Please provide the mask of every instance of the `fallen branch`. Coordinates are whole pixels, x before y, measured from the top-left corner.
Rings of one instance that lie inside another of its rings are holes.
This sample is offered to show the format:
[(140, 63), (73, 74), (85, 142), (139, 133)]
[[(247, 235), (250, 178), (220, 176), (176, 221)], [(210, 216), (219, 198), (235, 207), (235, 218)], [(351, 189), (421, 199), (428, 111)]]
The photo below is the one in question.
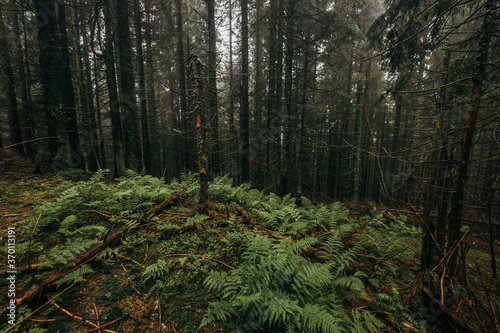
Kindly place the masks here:
[[(54, 272), (51, 274), (41, 282), (35, 285), (28, 290), (21, 292), (19, 297), (16, 298), (16, 306), (17, 310), (21, 306), (28, 303), (40, 294), (42, 290), (48, 290), (53, 284), (53, 283), (67, 274), (82, 266), (93, 259), (106, 248), (112, 245), (119, 240), (128, 229), (126, 226), (122, 226), (116, 231), (108, 236), (108, 238), (103, 242), (94, 245), (86, 252), (76, 257), (74, 262), (75, 266), (63, 272), (59, 271)], [(6, 308), (10, 303), (8, 300), (0, 309), (0, 323), (3, 323), (7, 318), (8, 309)]]
[[(102, 325), (98, 324), (96, 324), (84, 318), (71, 313), (71, 312), (63, 308), (58, 304), (54, 302), (54, 306), (70, 317), (74, 320), (80, 323), (89, 325), (93, 327), (94, 327), (91, 331), (87, 331), (87, 332), (100, 331), (106, 326), (108, 326), (116, 322), (125, 318), (126, 316), (119, 318), (107, 323)], [(118, 333), (115, 331), (104, 329), (105, 332), (112, 333)]]
[(81, 277), (76, 281), (74, 282), (69, 286), (45, 303), (27, 315), (19, 321), (2, 332), (2, 333), (6, 333), (12, 329), (13, 329), (24, 321), (28, 319), (33, 315), (42, 309), (51, 302), (64, 293), (75, 285), (78, 281), (82, 279), (82, 277)]
[[(46, 266), (42, 268), (38, 269), (41, 265), (41, 264), (37, 263), (39, 264), (31, 264), (31, 268), (31, 269), (36, 270), (38, 272), (52, 268), (51, 266)], [(19, 274), (20, 273), (24, 273), (29, 271), (30, 267), (28, 266), (24, 266), (22, 267), (17, 267), (15, 271)], [(6, 276), (12, 272), (12, 269), (4, 269), (0, 270), (0, 277)], [(61, 265), (61, 263), (55, 262), (51, 263), (52, 266)]]
[(181, 194), (186, 190), (184, 189), (183, 189), (166, 200), (157, 206), (156, 206), (145, 212), (145, 216), (148, 217), (152, 215), (156, 215), (164, 209), (165, 209), (169, 207), (174, 203), (172, 202), (178, 201), (182, 196)]
[[(49, 290), (54, 283), (59, 279), (94, 259), (98, 255), (105, 249), (116, 243), (125, 233), (129, 228), (126, 226), (122, 226), (116, 231), (108, 235), (103, 241), (92, 246), (87, 252), (75, 257), (74, 262), (74, 266), (64, 271), (56, 271), (51, 274), (41, 282), (33, 286), (28, 290), (22, 291), (16, 299), (16, 310), (21, 306), (30, 302), (41, 294), (42, 290)], [(145, 216), (149, 216), (157, 214), (162, 210), (168, 207), (181, 198), (181, 194), (185, 191), (184, 189), (169, 198), (159, 205), (147, 211)], [(8, 300), (0, 309), (0, 323), (6, 322), (8, 311), (9, 311), (7, 307), (11, 304)], [(32, 269), (35, 265), (31, 265)]]

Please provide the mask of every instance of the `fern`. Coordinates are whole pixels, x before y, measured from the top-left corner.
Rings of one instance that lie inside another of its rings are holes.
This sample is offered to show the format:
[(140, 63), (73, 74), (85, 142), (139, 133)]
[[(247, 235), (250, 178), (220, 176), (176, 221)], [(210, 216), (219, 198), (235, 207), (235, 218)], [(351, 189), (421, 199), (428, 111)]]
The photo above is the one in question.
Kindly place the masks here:
[(81, 280), (85, 281), (82, 277), (87, 274), (93, 273), (94, 272), (90, 265), (86, 264), (71, 272), (67, 274), (62, 278), (58, 280), (55, 284), (58, 287), (64, 284), (69, 283), (67, 284), (72, 283), (77, 281), (81, 279)]
[(205, 220), (209, 218), (210, 217), (202, 214), (196, 214), (195, 216), (191, 217), (188, 218), (185, 224), (185, 226), (193, 226), (197, 225), (201, 223)]
[[(335, 264), (314, 265), (295, 254), (318, 240), (309, 237), (294, 244), (289, 238), (275, 243), (261, 235), (246, 234), (241, 253), (242, 265), (235, 270), (228, 272), (213, 272), (204, 280), (207, 288), (220, 290), (225, 301), (213, 302), (202, 322), (202, 327), (213, 321), (222, 321), (229, 327), (239, 327), (263, 331), (268, 329), (307, 332), (348, 332), (351, 325), (345, 310), (341, 307), (332, 307), (332, 295), (325, 292), (325, 288), (333, 283), (334, 275), (330, 272)], [(355, 277), (357, 285), (362, 282)]]

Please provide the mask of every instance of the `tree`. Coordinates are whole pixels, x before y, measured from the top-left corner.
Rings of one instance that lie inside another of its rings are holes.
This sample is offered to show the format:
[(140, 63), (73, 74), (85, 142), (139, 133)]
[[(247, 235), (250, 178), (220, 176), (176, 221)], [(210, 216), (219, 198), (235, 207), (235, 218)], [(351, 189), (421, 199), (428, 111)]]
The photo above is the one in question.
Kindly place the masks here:
[(183, 137), (181, 148), (183, 152), (182, 166), (181, 170), (188, 170), (189, 166), (189, 142), (187, 134), (188, 129), (187, 126), (187, 118), (188, 110), (186, 94), (187, 89), (186, 86), (186, 76), (184, 64), (184, 39), (183, 16), (182, 3), (180, 0), (176, 0), (177, 16), (177, 56), (179, 93), (180, 99), (179, 115), (180, 123), (182, 127)]
[(212, 158), (211, 169), (215, 171), (215, 175), (220, 174), (221, 163), (220, 159), (219, 136), (218, 96), (217, 95), (217, 73), (216, 69), (217, 65), (217, 55), (216, 48), (217, 36), (215, 22), (215, 0), (206, 0), (207, 6), (208, 48), (208, 60), (207, 64), (208, 68), (207, 106), (211, 140), (212, 142)]
[[(21, 103), (19, 116), (23, 141), (29, 141), (34, 139), (33, 111), (31, 105), (31, 78), (27, 56), (27, 49), (26, 28), (21, 32), (19, 24), (19, 19), (25, 27), (24, 20), (25, 20), (23, 8), (17, 8), (21, 13), (21, 17), (17, 13), (12, 21), (13, 32), (16, 37), (15, 44), (15, 54), (18, 76), (18, 80), (20, 84), (20, 93)], [(35, 154), (32, 142), (28, 142), (24, 144), (26, 156), (32, 157)]]
[(250, 131), (249, 126), (249, 82), (248, 59), (249, 54), (248, 37), (248, 0), (240, 0), (241, 10), (241, 75), (240, 98), (240, 125), (241, 147), (240, 154), (241, 158), (240, 162), (241, 174), (241, 182), (248, 182), (250, 179), (250, 150), (249, 135)]
[[(3, 80), (4, 90), (6, 94), (6, 98), (8, 111), (9, 131), (11, 144), (14, 144), (22, 142), (21, 127), (15, 87), (14, 75), (11, 60), (11, 55), (9, 51), (11, 48), (8, 41), (7, 31), (5, 26), (2, 12), (0, 10), (0, 62), (4, 78)], [(14, 146), (14, 150), (15, 150), (24, 155), (23, 145)]]
[(58, 76), (57, 81), (59, 85), (62, 116), (64, 120), (64, 124), (68, 137), (72, 167), (83, 167), (83, 159), (78, 131), (78, 127), (75, 102), (75, 97), (72, 79), (68, 40), (67, 36), (66, 19), (66, 7), (63, 0), (57, 3), (58, 12), (57, 10), (58, 38), (58, 50), (60, 53), (60, 58), (61, 62), (58, 67)]
[(139, 124), (134, 75), (132, 63), (132, 48), (130, 39), (129, 22), (129, 18), (127, 2), (121, 1), (116, 1), (117, 27), (117, 32), (118, 38), (117, 43), (119, 63), (120, 79), (120, 105), (121, 119), (124, 126), (124, 141), (125, 145), (124, 149), (128, 168), (135, 170), (143, 167), (143, 157), (141, 143), (139, 136)]
[(205, 103), (203, 91), (203, 86), (201, 80), (201, 64), (197, 57), (194, 53), (190, 53), (189, 58), (188, 58), (192, 84), (193, 88), (193, 100), (192, 107), (196, 115), (195, 124), (195, 129), (197, 133), (198, 164), (199, 172), (200, 185), (199, 214), (207, 214), (208, 190), (207, 159), (207, 146), (208, 142), (206, 125), (205, 107)]
[(146, 100), (146, 90), (143, 48), (142, 15), (139, 0), (134, 0), (134, 13), (136, 37), (137, 60), (137, 64), (139, 75), (139, 94), (140, 116), (140, 123), (142, 124), (141, 131), (142, 136), (141, 138), (144, 163), (144, 168), (146, 173), (151, 173), (152, 166), (150, 140), (150, 134), (148, 122), (150, 118), (148, 116)]
[(114, 49), (111, 14), (109, 0), (105, 0), (103, 4), (103, 8), (105, 20), (105, 37), (106, 35), (105, 50), (106, 79), (108, 90), (111, 122), (112, 126), (112, 139), (114, 163), (114, 171), (116, 175), (124, 175), (126, 169), (125, 162), (125, 157), (123, 149), (122, 134), (122, 127), (120, 111), (120, 104), (118, 98), (118, 94), (116, 77)]
[(480, 32), (479, 41), (476, 57), (477, 63), (473, 79), (472, 92), (472, 96), (470, 100), (468, 113), (465, 124), (460, 150), (454, 190), (450, 200), (450, 211), (448, 215), (450, 228), (449, 232), (450, 238), (450, 245), (449, 250), (453, 251), (450, 256), (449, 269), (452, 275), (457, 273), (457, 254), (456, 247), (462, 239), (462, 228), (463, 205), (465, 189), (465, 184), (467, 180), (473, 141), (474, 136), (483, 93), (483, 84), (486, 78), (488, 59), (492, 34), (494, 29), (497, 5), (497, 0), (487, 0), (485, 8), (486, 12), (484, 16)]

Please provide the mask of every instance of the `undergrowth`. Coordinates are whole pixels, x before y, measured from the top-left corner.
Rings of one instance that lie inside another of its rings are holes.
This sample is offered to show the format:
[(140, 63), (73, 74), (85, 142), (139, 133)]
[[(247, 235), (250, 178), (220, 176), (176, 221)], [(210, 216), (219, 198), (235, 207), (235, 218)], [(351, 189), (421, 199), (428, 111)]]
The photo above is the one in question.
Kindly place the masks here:
[[(127, 314), (131, 319), (119, 321), (109, 327), (122, 332), (135, 332), (137, 327), (162, 327), (163, 331), (191, 332), (197, 330), (210, 332), (220, 330), (235, 332), (367, 332), (412, 330), (426, 333), (427, 325), (410, 312), (403, 299), (401, 290), (415, 278), (420, 230), (408, 225), (403, 216), (393, 216), (376, 210), (358, 219), (351, 218), (348, 209), (340, 203), (314, 205), (305, 197), (298, 199), (252, 189), (248, 183), (234, 188), (229, 177), (218, 177), (209, 186), (209, 215), (196, 215), (196, 206), (199, 184), (195, 174), (184, 174), (167, 184), (152, 176), (143, 176), (131, 171), (112, 182), (105, 179), (107, 171), (101, 170), (84, 181), (60, 181), (51, 191), (52, 200), (39, 202), (31, 217), (17, 223), (19, 237), (16, 249), (19, 263), (40, 264), (33, 274), (24, 274), (18, 287), (25, 289), (42, 280), (53, 271), (64, 271), (74, 266), (74, 258), (104, 239), (124, 224), (128, 229), (120, 244), (104, 250), (96, 259), (72, 271), (56, 282), (50, 295), (56, 295), (76, 282), (76, 286), (57, 298), (38, 314), (40, 321), (25, 321), (11, 330), (20, 332), (69, 331), (87, 330), (55, 308), (54, 301), (88, 316), (94, 311), (92, 304), (101, 306), (102, 321), (111, 321)], [(180, 198), (165, 211), (147, 216), (146, 212), (176, 195)], [(19, 319), (28, 315), (34, 308), (19, 309)], [(322, 260), (313, 260), (312, 251)], [(57, 321), (42, 321), (49, 318)]]

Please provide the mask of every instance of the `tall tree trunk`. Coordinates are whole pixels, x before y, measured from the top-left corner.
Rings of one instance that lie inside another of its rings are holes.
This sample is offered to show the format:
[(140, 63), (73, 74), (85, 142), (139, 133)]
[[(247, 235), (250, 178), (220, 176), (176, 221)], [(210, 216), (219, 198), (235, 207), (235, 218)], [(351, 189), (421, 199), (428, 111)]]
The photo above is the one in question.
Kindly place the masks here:
[(276, 151), (276, 155), (277, 159), (276, 164), (277, 168), (280, 172), (277, 178), (277, 182), (276, 186), (278, 191), (282, 189), (282, 185), (285, 181), (283, 170), (282, 158), (283, 150), (282, 134), (283, 116), (282, 100), (283, 90), (283, 59), (284, 37), (284, 13), (285, 9), (284, 5), (286, 0), (279, 0), (278, 17), (276, 59), (276, 79), (275, 112), (273, 116), (276, 120), (275, 142), (277, 142)]
[[(86, 34), (84, 32), (83, 41), (83, 54), (85, 73), (85, 84), (87, 95), (87, 101), (89, 116), (92, 122), (90, 127), (92, 132), (91, 136), (92, 154), (94, 160), (100, 159), (98, 167), (105, 168), (106, 162), (104, 148), (104, 140), (102, 130), (102, 121), (100, 111), (100, 103), (98, 94), (99, 90), (98, 81), (96, 84), (96, 89), (94, 90), (92, 82), (92, 71), (90, 61), (90, 56), (88, 51)], [(97, 80), (98, 73), (97, 69), (93, 72)], [(94, 106), (94, 95), (96, 99), (96, 103)]]
[(436, 172), (436, 162), (438, 154), (439, 138), (443, 133), (444, 121), (444, 112), (446, 97), (446, 85), (448, 81), (448, 66), (451, 52), (447, 51), (443, 63), (443, 70), (441, 82), (441, 87), (437, 104), (437, 109), (438, 113), (436, 125), (436, 138), (432, 152), (429, 157), (429, 161), (427, 179), (424, 210), (422, 219), (424, 223), (421, 257), (421, 270), (432, 268), (440, 258), (437, 257), (438, 253), (440, 257), (445, 254), (443, 250), (437, 239), (441, 239), (445, 236), (439, 233), (445, 233), (446, 225), (443, 225), (446, 219), (435, 224), (431, 218), (431, 214), (436, 200), (435, 189), (434, 189), (437, 177)]
[(296, 176), (296, 170), (289, 170), (293, 168), (293, 163), (291, 161), (295, 154), (295, 147), (291, 137), (292, 133), (291, 128), (294, 124), (295, 114), (292, 106), (293, 88), (293, 65), (294, 43), (294, 25), (296, 24), (294, 16), (294, 6), (295, 0), (287, 0), (286, 18), (284, 23), (285, 27), (286, 44), (285, 61), (285, 86), (284, 90), (285, 106), (285, 115), (283, 118), (283, 127), (284, 131), (283, 136), (282, 172), (291, 176), (281, 182), (281, 192), (284, 193), (290, 192), (292, 186), (291, 182)]
[[(17, 60), (17, 70), (19, 78), (21, 90), (20, 92), (21, 102), (20, 122), (22, 135), (23, 140), (28, 141), (34, 139), (34, 126), (32, 116), (33, 118), (30, 102), (31, 104), (30, 88), (30, 78), (27, 77), (26, 72), (29, 72), (29, 68), (25, 68), (25, 66), (29, 66), (28, 60), (25, 58), (25, 54), (23, 52), (23, 43), (21, 38), (23, 35), (20, 30), (19, 23), (19, 18), (17, 14), (13, 21), (13, 31), (16, 38), (16, 43), (15, 52)], [(27, 156), (34, 157), (33, 143), (29, 142), (24, 144), (25, 152)], [(20, 9), (22, 13), (21, 18), (24, 21), (24, 10)], [(25, 49), (27, 46), (25, 43)]]
[[(7, 33), (3, 18), (2, 12), (0, 10), (0, 57), (1, 67), (5, 77), (4, 86), (6, 94), (6, 102), (8, 110), (9, 130), (11, 144), (14, 144), (22, 142), (21, 126), (16, 96), (15, 85), (10, 52), (11, 46), (9, 45)], [(24, 154), (23, 145), (16, 145), (13, 149), (22, 154)]]
[[(449, 251), (458, 244), (462, 236), (461, 228), (462, 226), (462, 220), (463, 204), (465, 188), (472, 149), (473, 139), (483, 91), (483, 83), (486, 77), (486, 70), (494, 21), (495, 12), (497, 4), (497, 0), (488, 0), (486, 4), (486, 14), (482, 24), (477, 57), (477, 65), (473, 80), (472, 95), (469, 106), (468, 115), (465, 124), (457, 170), (454, 191), (452, 195), (450, 203), (451, 207), (449, 214)], [(454, 276), (457, 272), (458, 250), (457, 248), (450, 256), (449, 266), (450, 274)]]
[[(265, 98), (265, 84), (262, 71), (263, 70), (262, 41), (262, 35), (261, 30), (263, 26), (262, 14), (263, 0), (256, 0), (255, 4), (256, 12), (254, 26), (255, 24), (255, 48), (254, 61), (255, 65), (254, 70), (255, 74), (254, 97), (254, 124), (252, 136), (255, 141), (255, 149), (251, 154), (259, 161), (263, 161), (263, 154), (262, 154), (264, 146), (261, 135), (264, 124), (263, 119), (263, 102)], [(262, 174), (260, 166), (256, 163), (252, 163), (252, 184), (255, 186), (264, 184), (264, 180)]]
[[(234, 79), (233, 56), (233, 26), (232, 22), (233, 18), (233, 4), (232, 0), (229, 0), (229, 69), (229, 108), (228, 112), (229, 120), (229, 133), (231, 145), (230, 144), (229, 151), (231, 152), (235, 151), (238, 146), (239, 139), (236, 132), (234, 119), (235, 107), (234, 102), (235, 98)], [(236, 170), (238, 169), (239, 159), (239, 155), (231, 154), (230, 170), (230, 174), (233, 178), (234, 185), (239, 184), (239, 179), (240, 174)]]
[(352, 141), (348, 133), (351, 133), (352, 129), (350, 129), (352, 108), (352, 83), (354, 71), (354, 49), (352, 46), (348, 62), (347, 82), (345, 91), (346, 97), (344, 100), (342, 111), (343, 111), (343, 115), (341, 119), (341, 129), (339, 134), (341, 137), (341, 144), (342, 146), (339, 158), (341, 167), (339, 174), (337, 176), (340, 189), (339, 188), (338, 194), (342, 197), (348, 198), (352, 196), (352, 186), (350, 186), (352, 178), (351, 178), (349, 170), (352, 170), (351, 154), (350, 149), (344, 141)]
[(357, 201), (361, 199), (361, 195), (362, 189), (361, 185), (362, 179), (362, 155), (361, 151), (363, 144), (363, 104), (362, 106), (363, 98), (362, 100), (363, 92), (363, 81), (362, 77), (363, 69), (363, 61), (360, 61), (359, 66), (359, 70), (360, 76), (358, 80), (356, 95), (357, 93), (356, 104), (356, 111), (354, 115), (355, 127), (355, 131), (354, 133), (356, 140), (355, 162), (354, 167), (354, 186), (352, 200)]
[(195, 129), (197, 133), (198, 163), (200, 178), (200, 195), (198, 212), (201, 214), (207, 214), (208, 190), (207, 159), (207, 139), (205, 109), (205, 103), (203, 93), (203, 88), (200, 75), (201, 65), (199, 61), (195, 55), (192, 52), (189, 57), (189, 62), (191, 74), (191, 80), (193, 88), (193, 110), (196, 114)]
[[(94, 83), (96, 88), (95, 92), (95, 109), (97, 122), (97, 126), (99, 135), (99, 142), (100, 160), (101, 168), (108, 168), (107, 159), (105, 148), (105, 141), (102, 120), (100, 94), (99, 96), (100, 89), (96, 89), (100, 86), (99, 73), (98, 67), (97, 65), (97, 61), (93, 61)], [(87, 76), (87, 80), (91, 80), (91, 78)], [(88, 84), (92, 84), (92, 81), (88, 81)], [(89, 74), (90, 72), (90, 66), (89, 68)]]
[(123, 149), (122, 134), (122, 128), (120, 112), (120, 104), (118, 98), (117, 82), (116, 80), (115, 63), (113, 37), (112, 21), (110, 9), (109, 0), (105, 0), (103, 5), (105, 20), (105, 24), (106, 46), (105, 50), (106, 76), (110, 107), (110, 112), (112, 128), (112, 133), (113, 151), (115, 167), (114, 171), (116, 175), (124, 175), (126, 169), (125, 162), (125, 157)]
[[(60, 54), (57, 52), (58, 48), (57, 42), (58, 36), (57, 28), (55, 0), (50, 0), (44, 2), (33, 0), (36, 18), (38, 37), (39, 55), (40, 75), (43, 99), (41, 105), (48, 135), (51, 136), (56, 136), (61, 134), (63, 130), (58, 122), (59, 116), (60, 99), (59, 94), (60, 94), (58, 80), (59, 67), (61, 63)], [(60, 146), (60, 141), (51, 137), (48, 141), (49, 149), (48, 156), (41, 157), (51, 164)]]
[[(400, 144), (400, 137), (402, 132), (401, 127), (402, 110), (403, 98), (402, 94), (394, 94), (395, 104), (395, 111), (393, 131), (393, 136), (391, 146), (391, 152), (395, 154), (399, 150)], [(390, 164), (389, 170), (393, 173), (391, 178), (393, 179), (390, 186), (393, 190), (393, 196), (398, 200), (398, 193), (394, 191), (396, 191), (397, 185), (394, 180), (398, 174), (398, 161), (393, 157)]]
[(189, 170), (189, 146), (187, 122), (187, 116), (188, 112), (186, 94), (186, 76), (184, 64), (184, 41), (183, 43), (184, 35), (183, 23), (182, 0), (176, 0), (177, 14), (177, 33), (178, 41), (177, 46), (179, 93), (180, 97), (180, 112), (183, 135), (183, 140), (182, 149), (184, 153), (182, 167), (183, 172)]
[(208, 14), (207, 18), (208, 34), (208, 88), (207, 97), (210, 138), (212, 142), (210, 155), (212, 158), (211, 165), (211, 169), (215, 176), (220, 175), (221, 173), (221, 167), (219, 141), (219, 126), (218, 105), (217, 82), (217, 74), (216, 70), (217, 64), (217, 57), (216, 48), (217, 36), (215, 24), (215, 0), (206, 0)]
[(249, 52), (248, 45), (248, 0), (241, 0), (241, 13), (242, 17), (241, 26), (241, 66), (242, 72), (241, 76), (240, 99), (240, 124), (241, 146), (241, 182), (249, 182), (249, 170), (250, 172), (249, 159), (250, 148), (249, 141), (249, 101), (248, 90), (249, 86), (248, 69), (248, 56)]
[[(72, 8), (72, 20), (75, 24), (73, 25), (76, 38), (73, 39), (73, 49), (76, 50), (76, 61), (78, 77), (78, 105), (83, 122), (82, 126), (83, 130), (81, 148), (87, 169), (94, 171), (98, 169), (99, 150), (97, 132), (97, 122), (95, 116), (95, 112), (92, 98), (93, 94), (90, 78), (90, 66), (88, 58), (88, 52), (86, 46), (86, 36), (83, 36), (83, 49), (80, 44), (80, 27), (82, 23), (76, 8)], [(84, 58), (87, 66), (84, 65)]]
[[(147, 100), (149, 119), (150, 139), (152, 143), (151, 148), (151, 153), (154, 158), (152, 159), (153, 163), (154, 174), (161, 175), (163, 170), (163, 166), (162, 159), (157, 157), (161, 155), (161, 146), (159, 143), (158, 119), (155, 96), (155, 82), (153, 56), (152, 37), (153, 31), (152, 33), (153, 24), (151, 18), (151, 5), (149, 0), (147, 0), (145, 4), (146, 14), (146, 31), (145, 35), (146, 47), (146, 59), (147, 81)], [(173, 170), (176, 176), (179, 172), (179, 167), (180, 155), (177, 143), (176, 145), (176, 157)], [(174, 77), (170, 76), (170, 81), (173, 89), (174, 81)], [(171, 94), (175, 91), (171, 89)], [(177, 134), (175, 138), (177, 141)]]
[(71, 74), (70, 64), (69, 47), (66, 25), (66, 11), (64, 3), (64, 0), (61, 0), (58, 4), (58, 15), (59, 38), (58, 38), (61, 55), (61, 63), (58, 67), (59, 78), (58, 82), (60, 86), (61, 98), (61, 103), (64, 120), (64, 125), (67, 133), (71, 155), (70, 159), (72, 167), (84, 167), (83, 156), (80, 145), (80, 141), (78, 131), (78, 125), (76, 111), (75, 97)]
[(128, 168), (138, 170), (143, 167), (142, 149), (139, 130), (139, 119), (137, 113), (137, 108), (135, 84), (134, 74), (132, 64), (132, 49), (130, 40), (128, 7), (126, 1), (117, 0), (116, 2), (118, 49), (120, 65), (120, 106), (122, 121), (124, 128), (125, 154)]
[(136, 37), (137, 61), (139, 76), (139, 99), (140, 117), (142, 126), (141, 130), (142, 138), (142, 147), (144, 163), (144, 168), (146, 173), (150, 174), (152, 169), (150, 138), (149, 124), (148, 123), (149, 119), (147, 110), (146, 97), (145, 75), (143, 49), (142, 26), (142, 15), (139, 0), (134, 0), (134, 13)]
[(266, 163), (267, 169), (266, 182), (268, 183), (272, 179), (271, 168), (270, 168), (273, 161), (274, 142), (277, 135), (277, 130), (275, 113), (276, 105), (276, 80), (277, 66), (276, 59), (277, 55), (276, 48), (276, 39), (278, 20), (277, 16), (275, 14), (278, 9), (277, 5), (279, 0), (271, 2), (268, 15), (270, 16), (269, 21), (269, 27), (268, 52), (269, 56), (268, 75), (268, 92), (267, 105), (266, 128), (267, 132), (266, 145)]
[(302, 192), (302, 183), (304, 178), (305, 168), (305, 162), (304, 145), (306, 137), (305, 128), (305, 122), (307, 106), (307, 97), (309, 81), (310, 55), (310, 40), (311, 36), (309, 30), (306, 36), (306, 40), (304, 54), (304, 65), (302, 89), (302, 94), (300, 104), (299, 128), (299, 134), (297, 152), (295, 157), (297, 165), (297, 192), (299, 196)]

